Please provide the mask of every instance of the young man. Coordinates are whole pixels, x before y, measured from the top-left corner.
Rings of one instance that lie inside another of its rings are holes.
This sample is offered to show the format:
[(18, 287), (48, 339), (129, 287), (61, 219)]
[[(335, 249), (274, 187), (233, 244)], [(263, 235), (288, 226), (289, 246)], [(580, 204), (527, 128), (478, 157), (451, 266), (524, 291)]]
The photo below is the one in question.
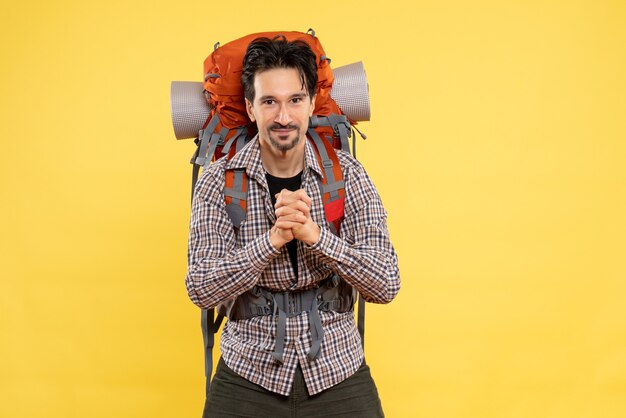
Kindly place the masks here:
[[(244, 59), (242, 79), (249, 118), (258, 126), (258, 135), (230, 160), (222, 159), (206, 168), (196, 187), (192, 210), (189, 243), (189, 262), (186, 284), (191, 301), (203, 308), (227, 305), (230, 317), (223, 330), (220, 349), (222, 353), (205, 406), (204, 417), (245, 416), (271, 417), (312, 416), (383, 417), (376, 388), (363, 357), (363, 352), (352, 309), (354, 288), (369, 302), (386, 303), (395, 298), (400, 286), (397, 258), (388, 234), (385, 212), (377, 191), (361, 165), (347, 153), (337, 151), (345, 182), (345, 208), (339, 236), (332, 233), (326, 221), (319, 184), (323, 172), (312, 145), (305, 136), (314, 109), (317, 74), (316, 56), (305, 42), (260, 38), (251, 43)], [(246, 218), (236, 230), (226, 211), (224, 197), (225, 171), (245, 168), (247, 179)], [(334, 298), (328, 304), (324, 295), (329, 289), (334, 290)]]

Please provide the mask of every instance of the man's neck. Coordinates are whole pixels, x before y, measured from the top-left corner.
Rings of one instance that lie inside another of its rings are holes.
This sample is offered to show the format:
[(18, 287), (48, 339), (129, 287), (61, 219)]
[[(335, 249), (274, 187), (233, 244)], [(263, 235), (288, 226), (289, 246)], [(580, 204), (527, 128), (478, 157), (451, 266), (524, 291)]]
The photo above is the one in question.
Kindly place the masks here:
[(260, 148), (262, 164), (265, 170), (274, 177), (285, 178), (293, 177), (302, 171), (304, 167), (304, 147), (296, 147), (290, 150), (283, 152), (265, 146), (262, 143)]

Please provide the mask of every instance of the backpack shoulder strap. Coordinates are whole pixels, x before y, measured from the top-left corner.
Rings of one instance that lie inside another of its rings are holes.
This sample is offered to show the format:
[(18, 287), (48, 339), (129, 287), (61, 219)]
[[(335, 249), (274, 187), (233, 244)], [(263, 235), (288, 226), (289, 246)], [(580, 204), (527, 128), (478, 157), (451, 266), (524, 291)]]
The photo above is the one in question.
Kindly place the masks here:
[[(339, 236), (341, 223), (344, 218), (345, 190), (345, 186), (341, 169), (335, 149), (329, 142), (324, 140), (320, 137), (315, 129), (310, 128), (308, 132), (314, 145), (318, 159), (324, 171), (324, 175), (320, 187), (322, 193), (326, 218), (333, 233)], [(361, 340), (362, 346), (364, 349), (365, 317), (365, 301), (361, 295), (359, 295), (358, 302), (358, 310), (357, 325)], [(355, 151), (355, 147), (353, 147), (354, 157), (356, 158)], [(342, 123), (345, 121), (341, 120), (338, 122)], [(354, 140), (354, 132), (352, 136)]]
[[(234, 219), (239, 219), (238, 226), (245, 217), (246, 186), (247, 180), (245, 170), (226, 170), (225, 182), (226, 210), (235, 225)], [(224, 133), (217, 134), (214, 132), (219, 122), (219, 117), (216, 113), (205, 129), (200, 131), (198, 147), (194, 156), (191, 161), (193, 165), (192, 178), (192, 202), (200, 168), (209, 163), (213, 157), (216, 147), (223, 139)], [(206, 387), (206, 395), (208, 396), (213, 368), (213, 361), (212, 356), (215, 339), (215, 335), (223, 322), (224, 315), (212, 309), (201, 309), (201, 327), (204, 343)], [(242, 129), (229, 141), (229, 160), (247, 141), (246, 131)], [(233, 142), (237, 143), (235, 147), (230, 146)]]
[[(247, 184), (248, 178), (244, 167), (236, 169), (226, 169), (225, 174), (225, 182), (224, 191), (226, 211), (234, 227), (238, 229), (246, 216), (247, 204), (246, 205), (247, 195)], [(228, 153), (228, 160), (232, 159), (237, 152), (247, 143), (246, 130), (241, 130), (225, 147)], [(231, 144), (235, 143), (234, 148)]]
[(344, 209), (345, 193), (343, 175), (336, 151), (328, 141), (324, 141), (314, 129), (310, 128), (308, 134), (314, 146), (317, 158), (323, 170), (323, 174), (320, 186), (324, 208), (325, 216), (331, 230), (335, 235), (339, 236), (341, 223), (344, 218)]

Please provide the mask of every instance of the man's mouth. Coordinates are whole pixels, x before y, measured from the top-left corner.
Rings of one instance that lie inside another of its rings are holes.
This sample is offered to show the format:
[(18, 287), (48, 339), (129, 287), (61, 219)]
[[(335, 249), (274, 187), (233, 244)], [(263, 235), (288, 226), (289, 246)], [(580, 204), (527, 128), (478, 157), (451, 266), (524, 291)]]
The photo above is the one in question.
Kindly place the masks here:
[(273, 132), (282, 133), (288, 133), (292, 131), (297, 129), (297, 127), (293, 125), (283, 126), (278, 126), (274, 125), (269, 129)]

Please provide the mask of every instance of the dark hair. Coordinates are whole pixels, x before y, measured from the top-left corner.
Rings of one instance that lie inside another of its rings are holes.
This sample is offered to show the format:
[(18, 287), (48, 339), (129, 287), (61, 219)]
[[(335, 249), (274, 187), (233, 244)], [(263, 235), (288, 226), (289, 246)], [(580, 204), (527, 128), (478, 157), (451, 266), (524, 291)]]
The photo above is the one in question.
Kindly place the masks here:
[(290, 42), (281, 34), (272, 39), (263, 37), (253, 40), (249, 45), (243, 60), (243, 69), (241, 77), (245, 97), (252, 103), (255, 95), (254, 84), (254, 78), (256, 74), (267, 70), (279, 68), (292, 68), (298, 71), (303, 85), (311, 98), (315, 95), (317, 80), (317, 69), (316, 56), (307, 43), (300, 40)]

